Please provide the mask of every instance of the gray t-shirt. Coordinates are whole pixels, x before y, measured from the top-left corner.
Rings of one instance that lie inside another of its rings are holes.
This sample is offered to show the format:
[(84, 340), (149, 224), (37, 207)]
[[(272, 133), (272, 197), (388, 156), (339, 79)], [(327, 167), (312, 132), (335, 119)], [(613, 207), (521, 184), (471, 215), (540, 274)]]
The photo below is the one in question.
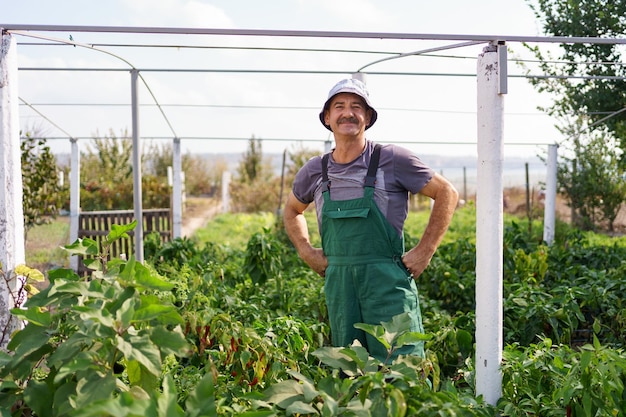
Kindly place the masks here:
[[(408, 193), (418, 193), (433, 177), (434, 171), (423, 163), (416, 155), (404, 148), (396, 145), (389, 144), (382, 146), (375, 188), (374, 198), (378, 207), (392, 226), (401, 234), (408, 212)], [(331, 153), (328, 164), (328, 176), (332, 185), (330, 193), (331, 200), (345, 200), (363, 197), (364, 180), (367, 173), (367, 169), (375, 143), (367, 140), (365, 150), (352, 162), (345, 164), (336, 163)], [(323, 205), (323, 200), (321, 188), (322, 176), (322, 156), (316, 156), (308, 161), (297, 174), (293, 186), (293, 193), (300, 202), (307, 204), (315, 202), (318, 224), (321, 230), (321, 212)]]

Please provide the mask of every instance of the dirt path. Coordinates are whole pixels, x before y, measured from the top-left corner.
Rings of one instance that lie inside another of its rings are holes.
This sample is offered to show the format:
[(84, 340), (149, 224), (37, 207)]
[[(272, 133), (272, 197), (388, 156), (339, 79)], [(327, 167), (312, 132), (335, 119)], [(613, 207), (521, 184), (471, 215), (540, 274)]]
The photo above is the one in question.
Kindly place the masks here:
[(194, 197), (187, 200), (185, 209), (183, 215), (182, 228), (181, 233), (183, 237), (190, 237), (194, 234), (196, 230), (206, 225), (208, 221), (212, 219), (216, 215), (222, 211), (221, 202), (215, 199), (198, 197)]

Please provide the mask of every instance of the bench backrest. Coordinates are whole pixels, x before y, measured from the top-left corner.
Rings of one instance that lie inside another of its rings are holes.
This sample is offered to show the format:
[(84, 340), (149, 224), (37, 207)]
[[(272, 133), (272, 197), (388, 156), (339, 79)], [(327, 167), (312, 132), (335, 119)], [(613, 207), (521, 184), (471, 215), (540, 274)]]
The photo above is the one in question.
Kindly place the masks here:
[[(112, 210), (110, 211), (90, 211), (80, 212), (79, 217), (78, 238), (89, 238), (95, 240), (101, 249), (104, 238), (110, 233), (112, 224), (121, 225), (130, 224), (135, 218), (133, 210)], [(149, 234), (154, 232), (158, 232), (162, 242), (170, 241), (172, 239), (171, 214), (170, 209), (145, 209), (143, 212), (143, 231), (144, 237)], [(123, 254), (128, 258), (135, 252), (135, 233), (132, 231), (128, 233), (130, 239), (121, 239), (113, 243), (110, 248), (109, 259), (119, 257)], [(85, 273), (86, 269), (81, 258), (79, 261), (79, 274)]]

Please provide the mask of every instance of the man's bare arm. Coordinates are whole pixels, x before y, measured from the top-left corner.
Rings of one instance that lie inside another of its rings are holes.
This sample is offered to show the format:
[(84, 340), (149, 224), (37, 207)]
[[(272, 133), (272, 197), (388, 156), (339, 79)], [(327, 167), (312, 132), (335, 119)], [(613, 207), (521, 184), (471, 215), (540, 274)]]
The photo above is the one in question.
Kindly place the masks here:
[(428, 224), (418, 244), (413, 248), (407, 252), (403, 258), (403, 262), (411, 273), (415, 279), (424, 271), (429, 264), (431, 259), (442, 240), (448, 228), (458, 202), (458, 193), (452, 184), (439, 174), (435, 174), (432, 178), (421, 191), (420, 193), (433, 199), (434, 202)]
[(283, 218), (285, 229), (290, 239), (294, 245), (300, 257), (316, 272), (323, 277), (327, 266), (327, 260), (323, 253), (323, 249), (315, 248), (311, 245), (307, 223), (303, 213), (309, 205), (300, 202), (291, 192), (289, 195), (285, 206)]

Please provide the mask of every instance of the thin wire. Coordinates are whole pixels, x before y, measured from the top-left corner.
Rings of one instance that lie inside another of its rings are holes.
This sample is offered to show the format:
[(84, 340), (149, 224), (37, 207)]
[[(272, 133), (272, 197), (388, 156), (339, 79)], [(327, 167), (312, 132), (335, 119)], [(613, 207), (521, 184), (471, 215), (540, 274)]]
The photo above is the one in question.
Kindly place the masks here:
[(435, 52), (443, 50), (454, 49), (463, 47), (476, 45), (485, 42), (469, 41), (471, 42), (466, 42), (427, 49), (423, 50), (406, 53), (402, 53), (395, 56), (384, 58), (370, 63), (364, 66), (357, 70), (357, 72), (361, 72), (366, 68), (375, 64), (394, 59), (397, 59), (409, 56), (420, 55), (425, 54), (431, 52)]
[[(244, 69), (193, 69), (155, 68), (145, 68), (136, 70), (141, 72), (198, 73), (239, 73), (262, 74), (298, 74), (302, 75), (311, 74), (323, 74), (328, 75), (335, 74), (350, 74), (354, 71), (344, 70), (329, 71), (311, 70), (286, 70), (264, 69), (260, 70)], [(573, 75), (543, 75), (521, 74), (508, 74), (507, 78), (542, 79), (571, 79), (594, 80), (625, 80), (626, 76), (617, 76), (603, 75), (593, 76), (583, 75), (579, 76)], [(476, 77), (476, 73), (438, 73), (416, 72), (394, 72), (368, 71), (367, 74), (372, 75), (395, 76), (416, 76), (449, 77)], [(101, 71), (105, 72), (128, 71), (125, 69), (101, 68), (69, 68), (47, 67), (21, 67), (17, 70), (24, 71), (68, 71), (72, 72)]]
[[(262, 106), (254, 105), (231, 105), (209, 104), (171, 104), (163, 103), (162, 107), (206, 108), (220, 108), (274, 110), (319, 110), (319, 107), (309, 106), (276, 106), (266, 105)], [(128, 103), (44, 103), (32, 103), (33, 106), (52, 106), (85, 107), (95, 106), (96, 107), (126, 107), (132, 105)], [(463, 114), (475, 114), (475, 111), (461, 111), (449, 110), (427, 109), (403, 108), (399, 108), (381, 107), (380, 110), (393, 111), (423, 112), (428, 113)], [(520, 113), (516, 112), (508, 113), (505, 112), (505, 115), (519, 116), (530, 116), (545, 115), (540, 112), (532, 113)], [(154, 104), (139, 104), (143, 107), (149, 107), (154, 106)], [(594, 113), (595, 114), (604, 114), (599, 112)]]
[[(33, 38), (56, 42), (69, 45), (78, 46), (104, 53), (115, 58), (120, 60), (128, 65), (133, 70), (139, 71), (135, 66), (123, 57), (106, 50), (95, 47), (92, 45), (82, 43), (71, 40), (67, 40), (54, 38), (17, 31), (11, 31), (11, 33)], [(140, 72), (138, 72), (139, 77), (154, 101), (165, 120), (173, 135), (177, 138), (177, 135), (173, 127), (164, 111), (160, 105), (159, 102), (148, 84)]]
[[(444, 145), (475, 145), (478, 143), (474, 140), (470, 141), (420, 141), (402, 140), (392, 141), (379, 140), (379, 142), (385, 143), (408, 144), (421, 144)], [(197, 136), (180, 136), (179, 140), (208, 140), (231, 141), (249, 141), (251, 137), (219, 137)], [(315, 142), (324, 143), (328, 139), (314, 138), (259, 138), (263, 141), (274, 142)], [(513, 146), (541, 146), (554, 144), (554, 141), (546, 142), (505, 142), (504, 145)], [(141, 140), (171, 140), (172, 138), (168, 136), (142, 136)], [(33, 139), (62, 140), (67, 140), (67, 137), (36, 137)], [(92, 136), (85, 136), (81, 137), (77, 137), (74, 139), (87, 140), (94, 140)]]
[(55, 127), (60, 131), (65, 134), (71, 139), (69, 140), (75, 140), (76, 138), (69, 133), (37, 109), (32, 105), (22, 98), (18, 97), (21, 102), (25, 105), (32, 109), (32, 110), (38, 114), (45, 120)]
[[(255, 50), (278, 51), (307, 52), (351, 53), (366, 54), (387, 54), (400, 55), (400, 52), (388, 51), (362, 50), (335, 49), (313, 48), (290, 48), (268, 47), (250, 47), (214, 46), (169, 44), (125, 44), (103, 43), (93, 43), (94, 46), (120, 47), (135, 48), (162, 48), (185, 49), (213, 49), (236, 50)], [(625, 66), (626, 62), (608, 61), (586, 61), (580, 62), (556, 60), (545, 60), (508, 57), (507, 61), (519, 63), (540, 63), (566, 65), (582, 65), (587, 66), (592, 65)], [(477, 60), (476, 56), (449, 55), (438, 54), (425, 53), (420, 54), (427, 57), (457, 59), (462, 59)], [(18, 45), (29, 46), (69, 46), (64, 44), (50, 43), (19, 42)]]
[(141, 72), (138, 72), (139, 77), (143, 82), (146, 88), (152, 97), (160, 112), (164, 118), (168, 126), (174, 137), (178, 137), (169, 119), (165, 113), (162, 107), (156, 98), (150, 87), (144, 78)]
[[(267, 47), (239, 46), (192, 45), (170, 44), (126, 44), (104, 43), (94, 43), (89, 45), (101, 47), (145, 48), (199, 49), (212, 49), (235, 50), (247, 50), (270, 51), (301, 52), (319, 52), (342, 53), (377, 54), (397, 54), (400, 52), (388, 51), (361, 50), (347, 49), (306, 48)], [(17, 46), (67, 46), (54, 43), (20, 42)]]
[(588, 130), (589, 129), (596, 126), (613, 117), (614, 117), (623, 112), (626, 111), (626, 107), (612, 113), (597, 121), (588, 126)]

